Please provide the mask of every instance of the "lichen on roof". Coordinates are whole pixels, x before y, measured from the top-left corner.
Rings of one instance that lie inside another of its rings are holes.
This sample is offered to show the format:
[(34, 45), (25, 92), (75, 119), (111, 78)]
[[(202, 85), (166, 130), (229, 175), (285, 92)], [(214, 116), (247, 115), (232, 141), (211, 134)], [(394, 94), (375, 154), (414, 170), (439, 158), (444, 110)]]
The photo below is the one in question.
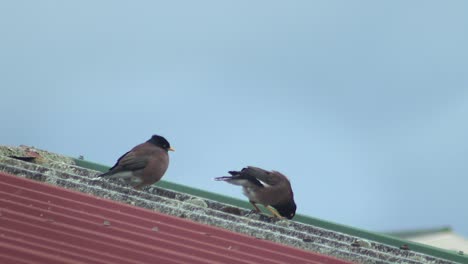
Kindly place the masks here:
[(68, 167), (68, 165), (75, 165), (74, 159), (61, 155), (36, 148), (32, 146), (21, 145), (17, 147), (9, 146), (0, 146), (0, 156), (4, 156), (9, 157), (21, 159), (22, 158), (32, 158), (31, 162), (47, 167), (50, 166), (54, 166), (58, 169), (59, 164), (65, 164), (62, 169), (66, 170)]

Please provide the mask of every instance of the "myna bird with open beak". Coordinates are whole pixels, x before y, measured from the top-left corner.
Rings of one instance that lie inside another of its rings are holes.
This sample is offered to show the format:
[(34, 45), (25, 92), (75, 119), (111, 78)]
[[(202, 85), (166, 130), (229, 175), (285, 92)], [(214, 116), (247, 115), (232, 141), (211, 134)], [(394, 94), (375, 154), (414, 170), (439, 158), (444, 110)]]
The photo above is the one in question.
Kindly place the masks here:
[(260, 212), (260, 210), (256, 204), (258, 203), (263, 205), (272, 213), (274, 217), (292, 219), (295, 215), (296, 209), (296, 205), (294, 201), (294, 197), (290, 182), (286, 176), (276, 171), (269, 171), (255, 167), (249, 166), (239, 171), (229, 171), (231, 176), (218, 177), (214, 179), (220, 181), (225, 181), (231, 184), (242, 186), (244, 195), (248, 197), (250, 202), (254, 207), (256, 212)]
[(153, 135), (149, 140), (136, 146), (119, 158), (116, 163), (109, 171), (98, 176), (98, 177), (115, 178), (122, 178), (130, 181), (135, 189), (139, 189), (144, 186), (153, 184), (161, 179), (168, 168), (169, 162), (169, 158), (168, 151), (175, 151), (164, 137), (157, 135)]

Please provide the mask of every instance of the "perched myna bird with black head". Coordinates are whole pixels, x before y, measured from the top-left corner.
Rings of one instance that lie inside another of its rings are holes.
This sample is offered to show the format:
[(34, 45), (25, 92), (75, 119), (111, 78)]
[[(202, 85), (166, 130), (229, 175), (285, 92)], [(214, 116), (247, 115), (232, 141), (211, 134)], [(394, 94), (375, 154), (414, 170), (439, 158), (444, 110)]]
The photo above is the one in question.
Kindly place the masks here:
[(169, 162), (169, 158), (168, 151), (175, 151), (164, 137), (157, 135), (153, 135), (149, 140), (136, 146), (119, 158), (116, 163), (109, 171), (98, 176), (98, 177), (115, 178), (122, 178), (130, 181), (135, 189), (139, 189), (144, 186), (153, 184), (161, 179), (168, 168)]
[(287, 177), (281, 173), (276, 171), (269, 171), (255, 167), (249, 166), (239, 171), (229, 171), (230, 176), (218, 177), (214, 179), (220, 181), (225, 181), (231, 184), (242, 186), (244, 195), (248, 197), (250, 202), (254, 207), (256, 212), (260, 212), (260, 210), (256, 204), (258, 203), (263, 205), (272, 213), (274, 217), (292, 219), (295, 215), (296, 209), (296, 205), (294, 201), (294, 195), (289, 181)]

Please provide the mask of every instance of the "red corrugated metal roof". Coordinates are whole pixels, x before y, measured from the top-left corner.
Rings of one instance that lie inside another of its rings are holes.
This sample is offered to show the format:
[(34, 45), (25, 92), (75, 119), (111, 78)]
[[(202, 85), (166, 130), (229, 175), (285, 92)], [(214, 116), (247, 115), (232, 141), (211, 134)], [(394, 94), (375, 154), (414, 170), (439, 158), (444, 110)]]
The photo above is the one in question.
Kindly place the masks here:
[(206, 225), (144, 209), (41, 183), (0, 172), (0, 263), (253, 263), (322, 263), (339, 264), (348, 262), (323, 255), (286, 246)]

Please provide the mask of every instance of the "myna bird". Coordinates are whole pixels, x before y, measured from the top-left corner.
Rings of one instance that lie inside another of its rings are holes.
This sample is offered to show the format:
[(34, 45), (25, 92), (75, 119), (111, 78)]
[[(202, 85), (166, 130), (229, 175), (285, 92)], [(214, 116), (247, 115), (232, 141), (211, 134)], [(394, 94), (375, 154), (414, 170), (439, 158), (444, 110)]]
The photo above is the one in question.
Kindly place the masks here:
[(135, 189), (139, 189), (144, 186), (153, 184), (161, 179), (168, 168), (169, 162), (169, 158), (168, 151), (175, 151), (164, 137), (157, 135), (153, 135), (148, 141), (136, 146), (119, 158), (114, 166), (107, 172), (98, 176), (99, 177), (116, 178), (122, 178), (130, 181)]
[[(244, 195), (248, 197), (250, 202), (254, 207), (256, 212), (260, 212), (260, 209), (256, 206), (257, 203), (262, 204), (272, 213), (274, 217), (292, 219), (295, 215), (296, 209), (296, 205), (294, 201), (294, 197), (290, 182), (286, 176), (276, 171), (268, 171), (255, 167), (249, 166), (239, 171), (228, 171), (231, 176), (218, 177), (214, 179), (220, 181), (225, 181), (232, 184), (242, 186)], [(271, 207), (275, 209), (274, 211)]]

